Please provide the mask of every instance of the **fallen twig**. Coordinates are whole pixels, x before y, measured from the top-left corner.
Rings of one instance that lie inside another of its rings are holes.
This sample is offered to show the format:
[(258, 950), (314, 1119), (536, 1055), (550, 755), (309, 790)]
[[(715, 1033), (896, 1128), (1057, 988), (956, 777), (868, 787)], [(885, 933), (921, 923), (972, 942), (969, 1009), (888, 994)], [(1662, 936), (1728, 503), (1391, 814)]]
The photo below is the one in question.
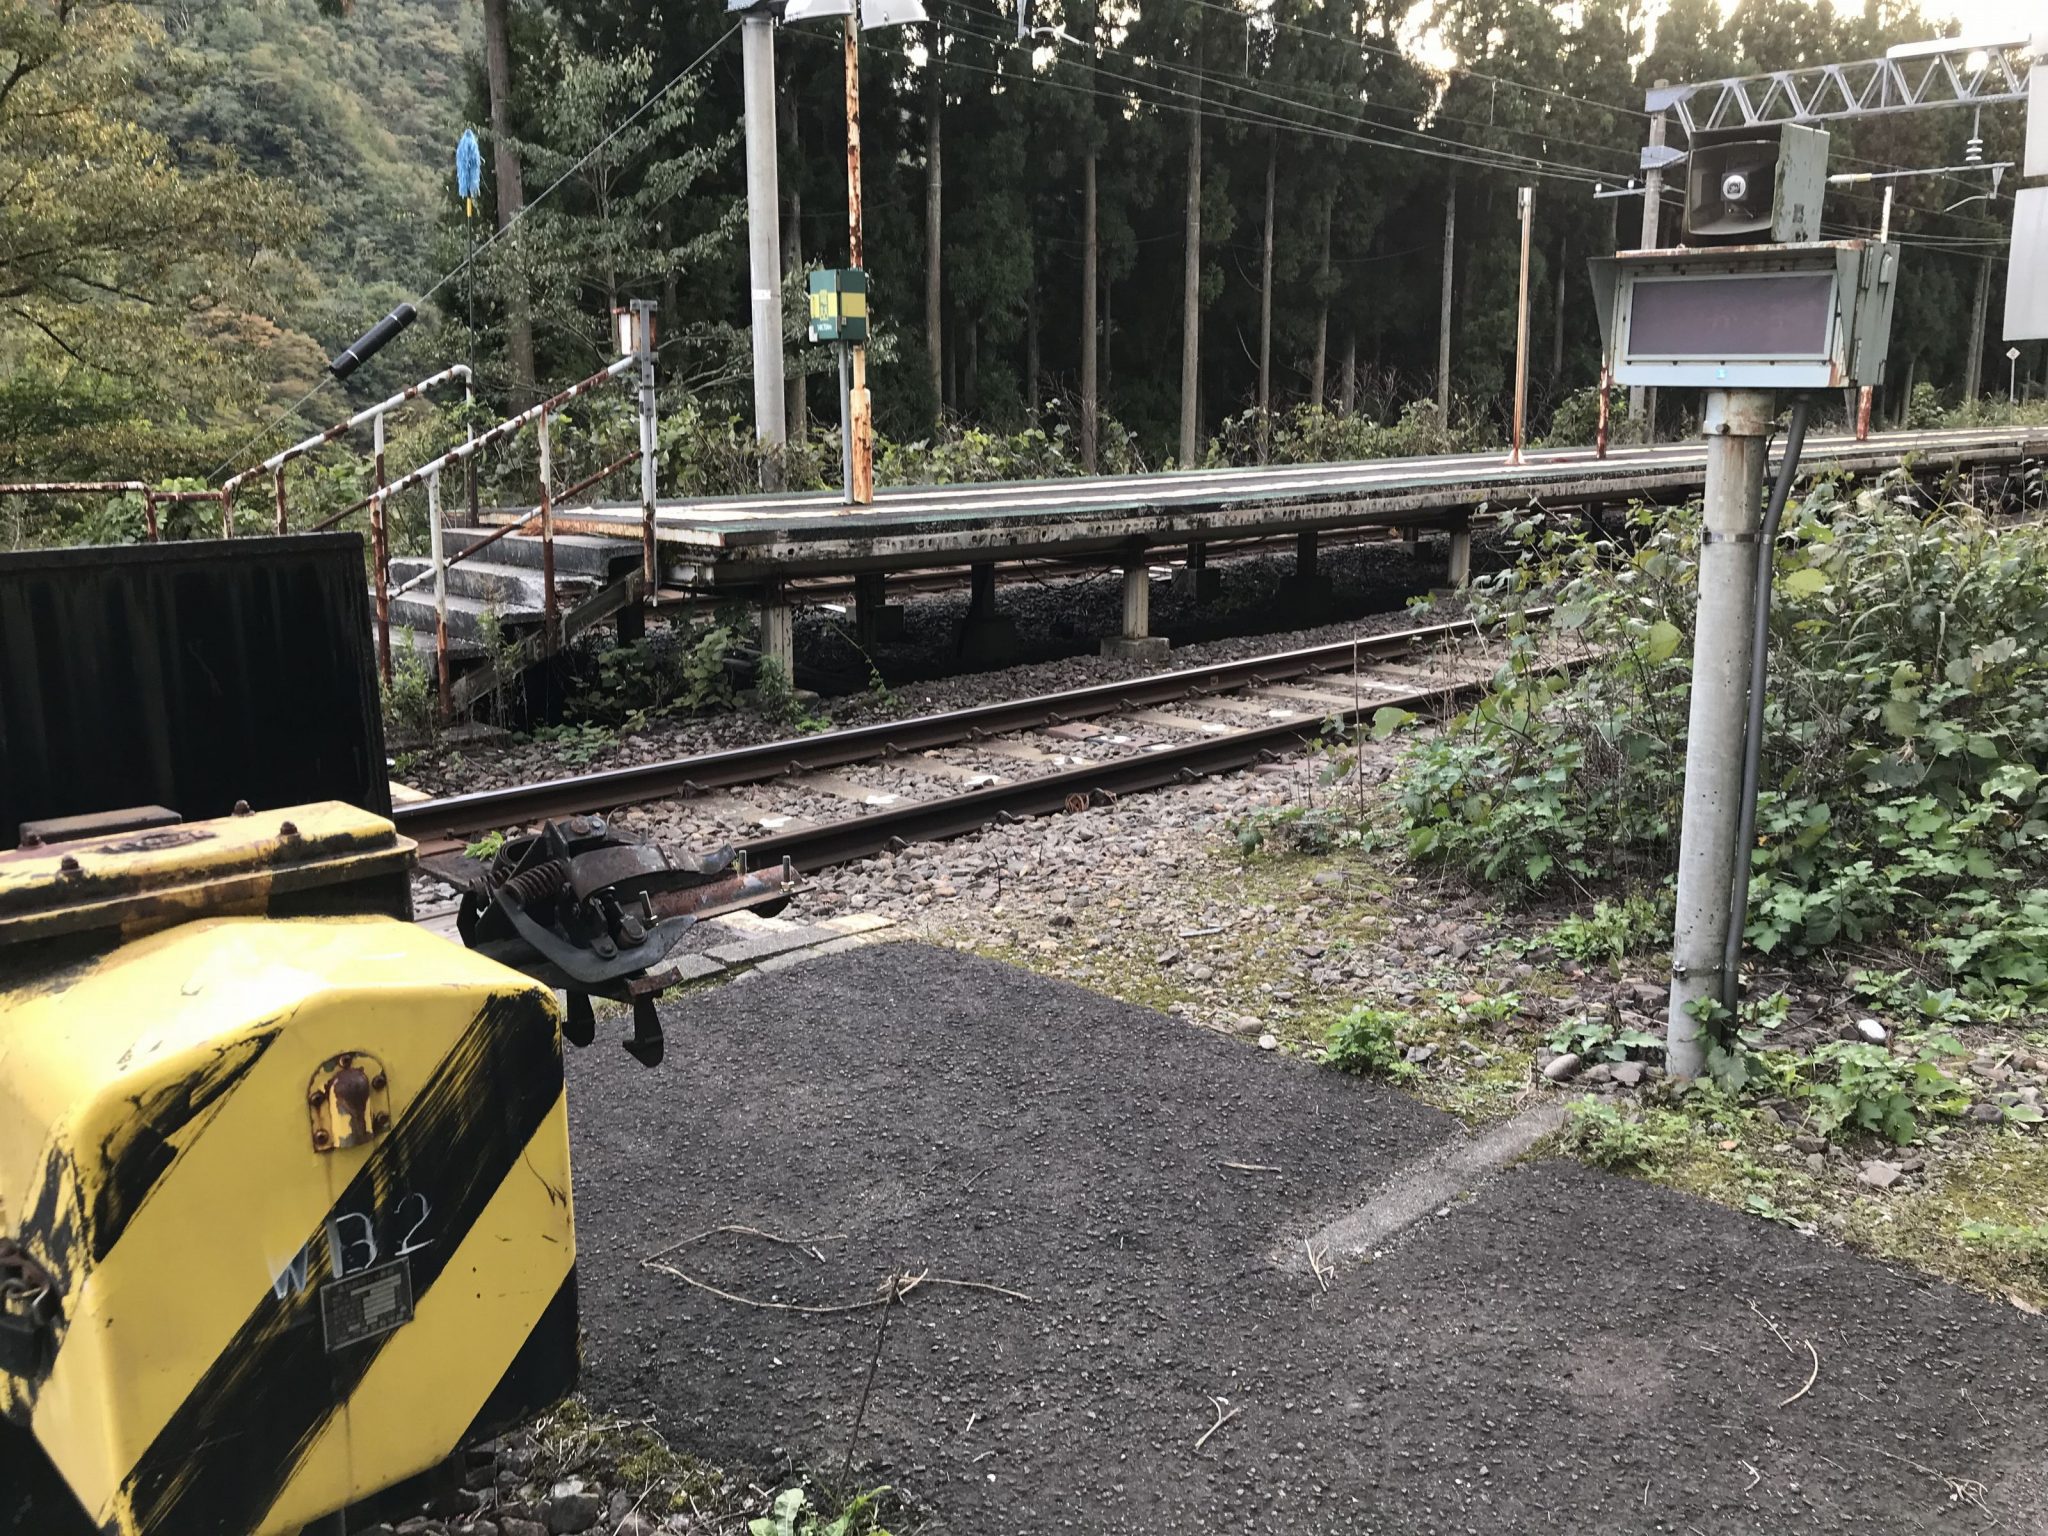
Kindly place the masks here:
[(1280, 1173), (1284, 1171), (1281, 1167), (1270, 1165), (1260, 1165), (1231, 1161), (1221, 1161), (1219, 1166), (1237, 1171), (1267, 1173)]
[(1751, 1474), (1751, 1480), (1744, 1489), (1745, 1493), (1753, 1489), (1760, 1483), (1762, 1475), (1759, 1469), (1747, 1460), (1743, 1460), (1740, 1464)]
[(1330, 1277), (1334, 1272), (1334, 1266), (1326, 1266), (1321, 1256), (1319, 1256), (1309, 1238), (1304, 1237), (1303, 1241), (1305, 1252), (1321, 1289), (1326, 1292), (1330, 1289)]
[(1797, 1350), (1791, 1339), (1781, 1326), (1761, 1310), (1752, 1299), (1748, 1304), (1750, 1309), (1770, 1330), (1789, 1353), (1796, 1355)]
[(872, 1387), (878, 1371), (890, 1315), (889, 1306), (906, 1293), (905, 1276), (891, 1275), (882, 1281), (881, 1292), (874, 1304), (883, 1308), (877, 1331), (876, 1344), (854, 1417), (839, 1481), (841, 1490), (847, 1490), (851, 1465)]
[(1234, 1407), (1225, 1412), (1224, 1406), (1228, 1399), (1217, 1397), (1210, 1397), (1217, 1414), (1216, 1422), (1198, 1438), (1192, 1449), (1198, 1452), (1209, 1439), (1225, 1424), (1238, 1415), (1241, 1410)]
[(810, 1237), (792, 1239), (747, 1225), (722, 1224), (677, 1241), (645, 1257), (641, 1263), (647, 1264), (715, 1235), (726, 1234), (754, 1237), (779, 1245), (795, 1248), (816, 1257), (820, 1263), (825, 1262), (823, 1255), (817, 1252), (815, 1245), (827, 1241), (845, 1241), (847, 1233), (828, 1233)]
[(1900, 1456), (1877, 1447), (1869, 1447), (1879, 1455), (1907, 1466), (1918, 1472), (1947, 1486), (1952, 1501), (1971, 1503), (1987, 1514), (1992, 1513), (1981, 1497), (1987, 1490), (1986, 1485), (1977, 1479), (1953, 1477), (1908, 1457)]
[(1779, 1404), (1780, 1409), (1788, 1407), (1802, 1398), (1810, 1391), (1817, 1380), (1820, 1364), (1817, 1349), (1810, 1339), (1804, 1342), (1812, 1357), (1812, 1371), (1807, 1381), (1799, 1390)]
[(887, 1305), (891, 1299), (905, 1298), (922, 1285), (944, 1286), (983, 1291), (1034, 1304), (1035, 1297), (1004, 1287), (982, 1282), (931, 1276), (928, 1270), (916, 1275), (893, 1276), (884, 1282), (885, 1291), (893, 1281), (894, 1291), (859, 1302), (821, 1305), (765, 1301), (721, 1289), (664, 1260), (651, 1259), (642, 1260), (642, 1266), (671, 1276), (726, 1301), (762, 1310), (777, 1310), (814, 1315), (831, 1315), (866, 1311)]

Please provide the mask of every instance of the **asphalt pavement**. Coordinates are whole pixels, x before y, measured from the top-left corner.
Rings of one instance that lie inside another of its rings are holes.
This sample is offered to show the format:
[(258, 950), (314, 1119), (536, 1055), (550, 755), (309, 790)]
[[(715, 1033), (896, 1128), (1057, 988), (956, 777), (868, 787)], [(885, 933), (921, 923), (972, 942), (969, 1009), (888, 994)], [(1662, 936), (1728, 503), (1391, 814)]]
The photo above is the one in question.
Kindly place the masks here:
[(1373, 1256), (1328, 1264), (1302, 1243), (1466, 1134), (1456, 1121), (1385, 1087), (1303, 1064), (1080, 989), (970, 956), (908, 943), (878, 945), (692, 995), (671, 1010), (668, 1062), (651, 1074), (612, 1049), (577, 1053), (570, 1076), (589, 1396), (610, 1412), (650, 1416), (678, 1447), (743, 1466), (789, 1458), (836, 1479), (872, 1368), (851, 1481), (907, 1489), (937, 1532), (1284, 1532), (1291, 1533), (2048, 1531), (2048, 1330), (2013, 1308), (1726, 1209), (1556, 1160), (1512, 1165), (1397, 1232)]

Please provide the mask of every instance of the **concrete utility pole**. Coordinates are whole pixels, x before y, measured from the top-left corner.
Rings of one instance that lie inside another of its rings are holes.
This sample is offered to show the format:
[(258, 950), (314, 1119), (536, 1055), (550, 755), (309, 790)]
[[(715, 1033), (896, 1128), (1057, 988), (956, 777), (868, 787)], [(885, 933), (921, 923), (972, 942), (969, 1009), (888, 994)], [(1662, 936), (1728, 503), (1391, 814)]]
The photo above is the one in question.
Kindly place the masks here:
[(1701, 1021), (1691, 1010), (1705, 999), (1718, 1008), (1724, 996), (1725, 949), (1730, 923), (1744, 920), (1732, 911), (1731, 868), (1749, 851), (1736, 848), (1742, 811), (1743, 766), (1765, 450), (1776, 403), (1772, 392), (1754, 390), (1716, 390), (1707, 392), (1704, 429), (1707, 446), (1704, 513), (1677, 890), (1671, 990), (1667, 1026), (1667, 1069), (1675, 1079), (1696, 1078), (1704, 1068)]
[[(1660, 229), (1663, 170), (1661, 164), (1652, 164), (1645, 169), (1643, 211), (1639, 249), (1652, 250), (1660, 248)], [(1628, 416), (1632, 422), (1645, 423), (1644, 440), (1654, 441), (1655, 390), (1636, 385), (1629, 390)], [(1649, 147), (1653, 151), (1665, 148), (1668, 116), (1660, 110), (1651, 117), (1649, 129)], [(1661, 79), (1654, 82), (1657, 90), (1665, 89), (1670, 82)]]
[[(786, 389), (784, 375), (776, 115), (773, 16), (764, 8), (755, 8), (742, 16), (744, 123), (746, 154), (754, 403), (757, 440), (769, 449), (780, 449), (786, 442)], [(780, 480), (779, 467), (764, 465), (764, 483)]]
[[(1866, 385), (1858, 390), (1855, 424), (1855, 436), (1859, 441), (1868, 440), (1874, 391), (1874, 386)], [(1880, 243), (1888, 242), (1894, 201), (1894, 186), (1887, 181), (1884, 192), (1879, 237)]]

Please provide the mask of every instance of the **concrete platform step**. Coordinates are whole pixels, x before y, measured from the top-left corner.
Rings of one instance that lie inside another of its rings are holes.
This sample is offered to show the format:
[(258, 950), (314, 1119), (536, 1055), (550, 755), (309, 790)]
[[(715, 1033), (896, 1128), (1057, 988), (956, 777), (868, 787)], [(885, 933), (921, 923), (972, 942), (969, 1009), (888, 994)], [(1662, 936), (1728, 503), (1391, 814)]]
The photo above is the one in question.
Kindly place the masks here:
[[(544, 590), (540, 567), (477, 558), (452, 565), (447, 572), (450, 596), (474, 597), (503, 607), (524, 606), (538, 609), (544, 605)], [(566, 608), (596, 590), (600, 582), (595, 574), (558, 570), (556, 577), (557, 601)], [(394, 586), (430, 571), (431, 562), (423, 558), (404, 558), (391, 561), (392, 581)], [(405, 596), (409, 597), (431, 596), (431, 581)], [(488, 551), (497, 554), (505, 541)]]
[[(447, 607), (450, 638), (481, 643), (486, 630), (485, 615), (495, 613), (500, 634), (519, 633), (544, 621), (540, 606), (506, 605), (471, 596), (450, 594)], [(395, 599), (391, 604), (391, 621), (395, 631), (399, 625), (408, 625), (428, 638), (430, 647), (436, 621), (436, 607), (431, 593), (421, 591)]]
[[(557, 577), (570, 572), (606, 579), (636, 565), (642, 556), (637, 542), (580, 534), (557, 534), (554, 540)], [(542, 543), (536, 534), (509, 535), (493, 544), (487, 554), (477, 557), (495, 563), (539, 569), (542, 562)], [(446, 535), (451, 547), (467, 547), (496, 531), (488, 529), (447, 529)]]

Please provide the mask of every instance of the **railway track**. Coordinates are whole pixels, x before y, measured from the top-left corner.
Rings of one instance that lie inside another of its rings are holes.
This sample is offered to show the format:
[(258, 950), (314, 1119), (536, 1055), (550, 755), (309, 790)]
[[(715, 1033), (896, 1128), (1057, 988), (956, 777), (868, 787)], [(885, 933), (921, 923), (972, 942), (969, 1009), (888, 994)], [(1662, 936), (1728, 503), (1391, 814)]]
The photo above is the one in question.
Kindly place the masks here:
[(1485, 684), (1495, 666), (1473, 621), (1461, 620), (954, 711), (655, 763), (399, 805), (393, 815), (402, 831), (418, 840), (428, 870), (454, 876), (465, 839), (488, 831), (685, 797), (701, 820), (694, 840), (734, 842), (756, 867), (786, 859), (813, 870), (914, 843), (960, 836), (998, 822), (1066, 810), (1270, 761), (1329, 730), (1368, 720), (1382, 707), (1423, 710)]

